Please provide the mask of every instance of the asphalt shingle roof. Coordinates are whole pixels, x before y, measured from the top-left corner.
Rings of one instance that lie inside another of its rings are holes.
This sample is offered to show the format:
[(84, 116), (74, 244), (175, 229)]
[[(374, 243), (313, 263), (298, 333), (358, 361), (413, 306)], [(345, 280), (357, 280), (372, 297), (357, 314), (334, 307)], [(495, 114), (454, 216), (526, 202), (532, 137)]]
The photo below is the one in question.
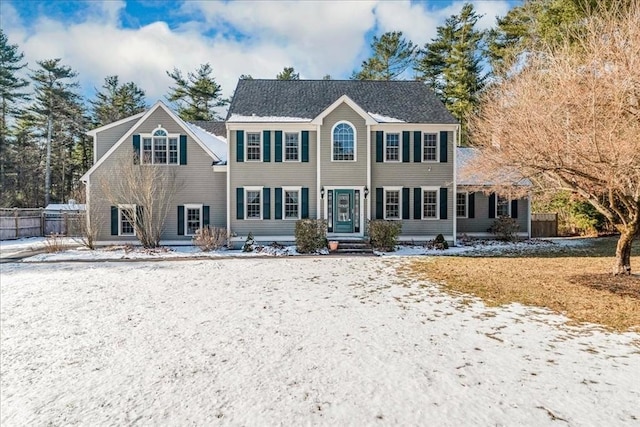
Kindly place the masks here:
[(228, 114), (227, 120), (233, 115), (267, 117), (315, 118), (340, 97), (346, 95), (367, 112), (400, 120), (409, 123), (456, 124), (457, 120), (449, 113), (430, 88), (421, 82), (415, 81), (370, 81), (348, 80), (239, 80)]
[(221, 137), (226, 139), (227, 132), (226, 130), (226, 126), (225, 122), (221, 121), (194, 121), (190, 122), (197, 126), (212, 134), (216, 136)]

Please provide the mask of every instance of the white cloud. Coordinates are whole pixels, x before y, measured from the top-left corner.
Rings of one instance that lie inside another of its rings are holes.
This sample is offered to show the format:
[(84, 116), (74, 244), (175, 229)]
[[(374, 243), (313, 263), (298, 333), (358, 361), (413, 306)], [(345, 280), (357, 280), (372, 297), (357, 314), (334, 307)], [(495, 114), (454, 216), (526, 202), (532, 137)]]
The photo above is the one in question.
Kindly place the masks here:
[[(64, 21), (42, 16), (28, 23), (23, 23), (15, 9), (20, 3), (2, 2), (2, 23), (11, 43), (18, 44), (31, 68), (36, 68), (35, 60), (61, 57), (64, 64), (77, 70), (86, 95), (93, 96), (93, 87), (99, 88), (107, 75), (118, 75), (122, 81), (134, 81), (145, 90), (150, 103), (163, 98), (172, 82), (165, 72), (176, 66), (184, 72), (193, 71), (201, 64), (208, 62), (212, 65), (216, 79), (222, 85), (225, 96), (230, 96), (241, 74), (250, 74), (257, 78), (273, 78), (285, 66), (294, 66), (303, 78), (319, 78), (330, 73), (334, 78), (348, 77), (368, 54), (367, 34), (374, 30), (379, 34), (385, 31), (400, 30), (410, 39), (421, 46), (435, 35), (436, 28), (450, 15), (459, 11), (463, 3), (458, 1), (446, 8), (436, 9), (427, 5), (407, 2), (368, 1), (232, 2), (184, 2), (181, 9), (174, 12), (183, 20), (178, 26), (171, 28), (164, 22), (156, 22), (134, 29), (122, 27), (120, 19), (125, 2), (105, 1), (93, 3), (83, 14)], [(505, 1), (475, 1), (477, 12), (487, 14), (482, 23), (493, 22), (495, 14), (505, 14), (509, 6)]]

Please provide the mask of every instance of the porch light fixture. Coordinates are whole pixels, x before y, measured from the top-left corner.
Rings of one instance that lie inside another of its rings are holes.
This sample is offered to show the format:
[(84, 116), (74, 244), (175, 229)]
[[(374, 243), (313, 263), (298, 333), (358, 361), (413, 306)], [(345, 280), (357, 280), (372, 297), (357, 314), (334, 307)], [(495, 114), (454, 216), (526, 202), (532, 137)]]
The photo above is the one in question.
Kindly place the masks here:
[(321, 194), (321, 199), (324, 199), (325, 191), (324, 187), (322, 187), (321, 189), (320, 196)]
[(364, 191), (364, 195), (365, 199), (367, 198), (369, 194), (369, 190), (367, 186), (365, 186)]

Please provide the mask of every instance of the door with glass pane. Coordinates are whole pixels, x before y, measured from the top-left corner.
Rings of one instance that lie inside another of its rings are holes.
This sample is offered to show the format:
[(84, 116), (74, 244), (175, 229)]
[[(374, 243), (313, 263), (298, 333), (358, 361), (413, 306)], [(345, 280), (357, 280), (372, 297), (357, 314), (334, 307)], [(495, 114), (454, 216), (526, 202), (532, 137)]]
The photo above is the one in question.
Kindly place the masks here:
[(354, 229), (353, 207), (354, 207), (354, 190), (335, 190), (334, 195), (334, 217), (335, 223), (334, 232), (339, 233), (352, 233)]

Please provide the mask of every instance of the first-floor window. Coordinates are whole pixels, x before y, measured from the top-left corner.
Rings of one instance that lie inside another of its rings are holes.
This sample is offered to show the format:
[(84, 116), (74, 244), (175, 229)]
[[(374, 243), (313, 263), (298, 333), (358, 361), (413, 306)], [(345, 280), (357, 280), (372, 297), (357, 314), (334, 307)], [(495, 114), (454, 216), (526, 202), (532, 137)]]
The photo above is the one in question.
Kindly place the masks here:
[(261, 152), (261, 141), (259, 132), (253, 133), (248, 132), (247, 135), (246, 159), (249, 161), (262, 161)]
[(384, 219), (391, 220), (400, 219), (400, 195), (401, 193), (399, 189), (395, 189), (389, 190), (385, 189), (385, 211)]
[(300, 199), (299, 195), (300, 191), (298, 189), (292, 190), (284, 189), (284, 219), (300, 219), (299, 201)]
[(468, 214), (467, 211), (467, 207), (468, 193), (466, 192), (458, 192), (456, 196), (456, 211), (457, 217), (464, 218), (466, 218)]
[(423, 161), (428, 162), (433, 162), (437, 161), (437, 135), (433, 133), (426, 133), (422, 136), (424, 137), (423, 148)]
[(497, 217), (506, 217), (510, 216), (510, 214), (509, 210), (510, 206), (509, 199), (501, 196), (496, 197), (496, 213)]
[(397, 133), (387, 133), (386, 136), (386, 150), (385, 157), (386, 161), (400, 161), (399, 152), (399, 145), (400, 135)]
[(131, 236), (135, 235), (135, 226), (134, 228), (136, 211), (135, 205), (118, 205), (119, 217), (119, 235), (124, 236)]
[(246, 219), (261, 219), (261, 192), (260, 188), (255, 190), (246, 190), (245, 194), (246, 202)]
[(423, 192), (423, 219), (438, 219), (438, 190), (424, 189)]
[(185, 235), (195, 235), (198, 229), (202, 228), (201, 224), (202, 216), (202, 205), (185, 205), (185, 218), (186, 224), (185, 228), (186, 232)]
[(285, 132), (285, 150), (284, 161), (299, 161), (299, 133), (293, 133)]

